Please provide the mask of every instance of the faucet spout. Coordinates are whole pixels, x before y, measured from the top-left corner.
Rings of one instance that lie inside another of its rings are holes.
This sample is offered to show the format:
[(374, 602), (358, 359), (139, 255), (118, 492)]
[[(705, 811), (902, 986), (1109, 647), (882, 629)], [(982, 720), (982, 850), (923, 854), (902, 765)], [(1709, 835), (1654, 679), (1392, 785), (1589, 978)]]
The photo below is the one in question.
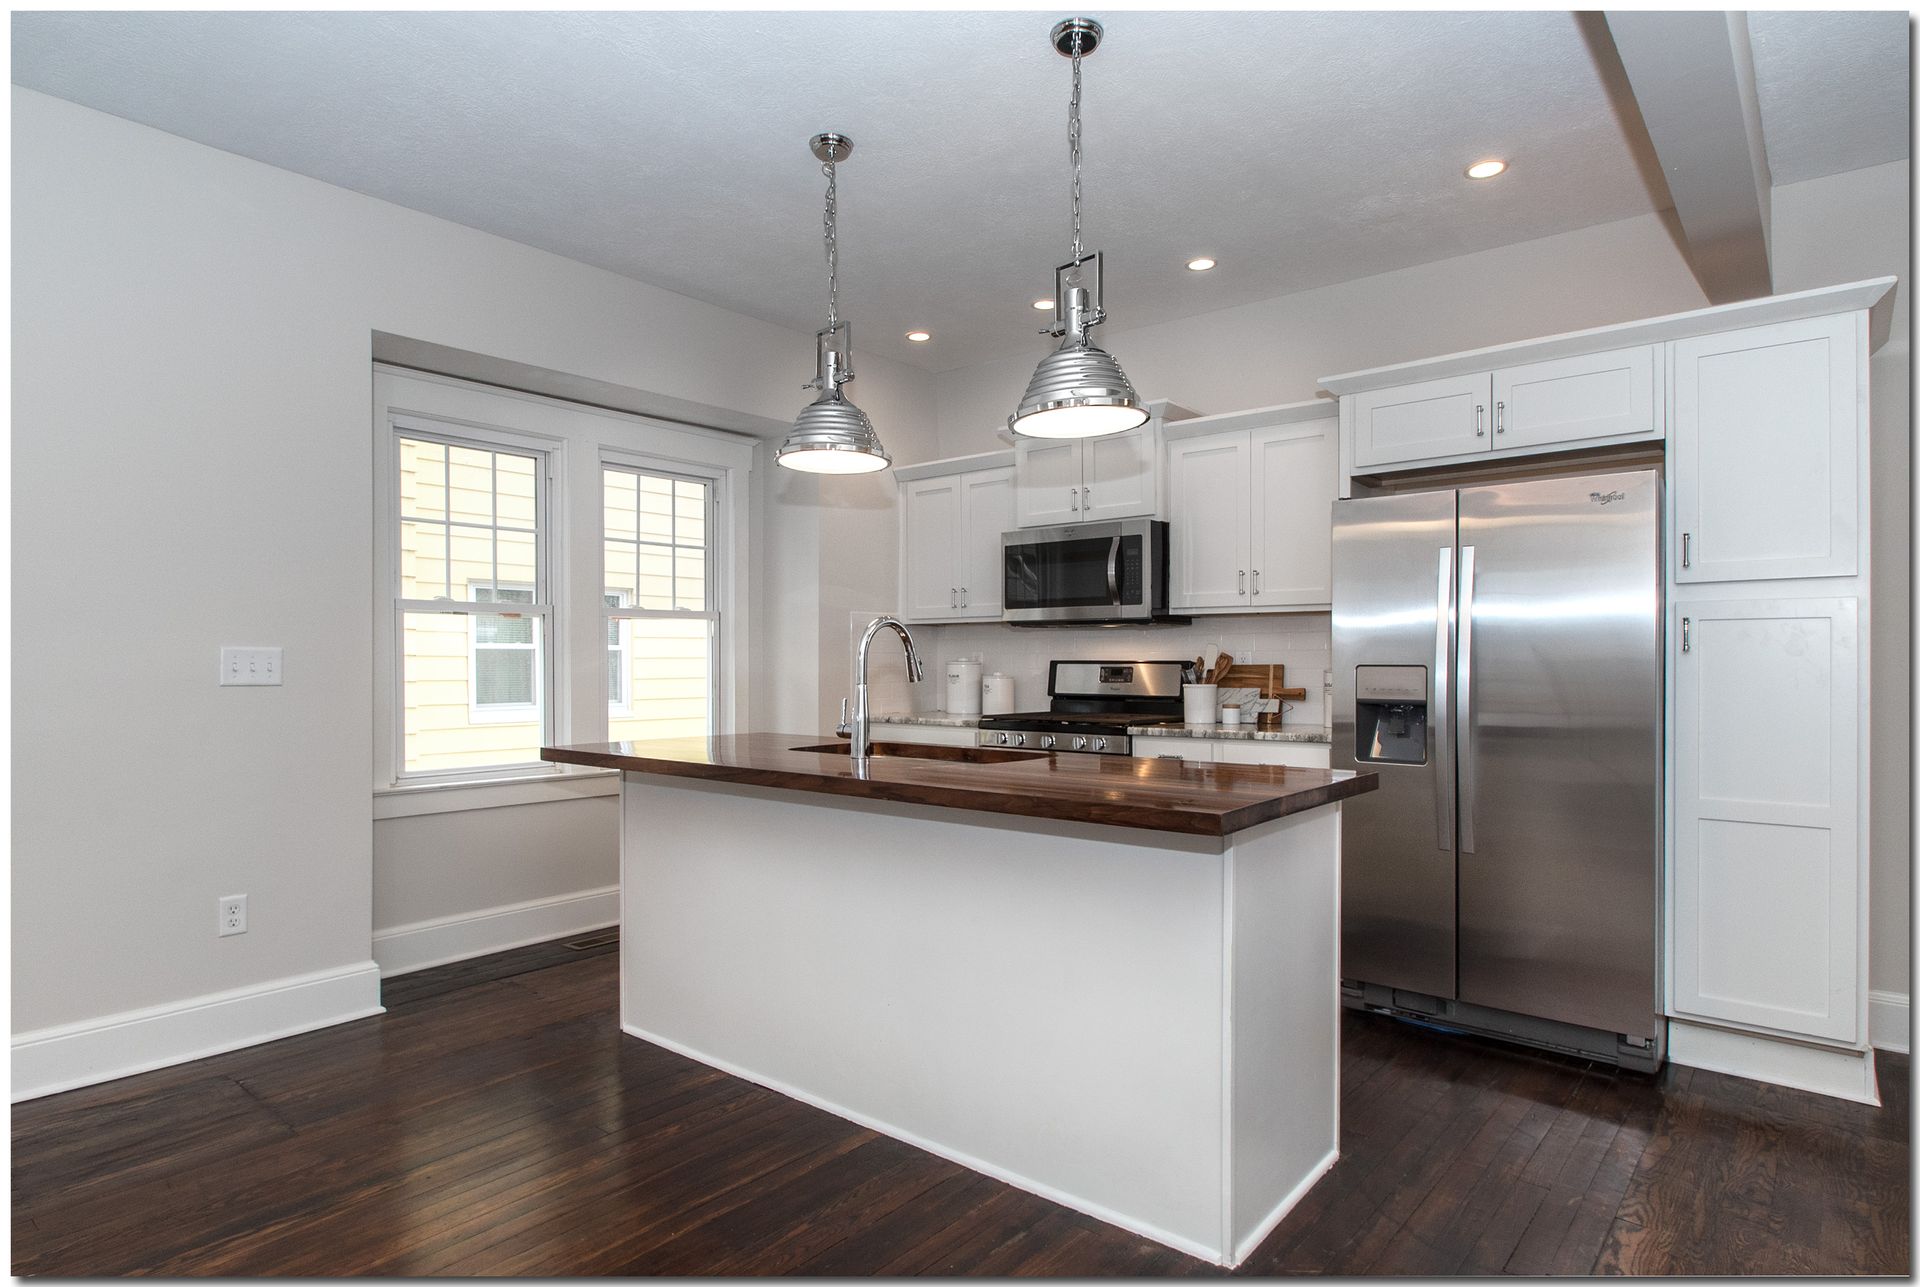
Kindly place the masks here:
[(858, 646), (855, 691), (852, 716), (849, 722), (851, 741), (850, 752), (853, 757), (863, 759), (871, 755), (870, 716), (868, 701), (868, 682), (870, 650), (873, 639), (884, 629), (890, 629), (898, 634), (903, 647), (909, 682), (918, 682), (924, 678), (924, 668), (909, 629), (894, 616), (882, 616), (873, 620), (866, 629)]

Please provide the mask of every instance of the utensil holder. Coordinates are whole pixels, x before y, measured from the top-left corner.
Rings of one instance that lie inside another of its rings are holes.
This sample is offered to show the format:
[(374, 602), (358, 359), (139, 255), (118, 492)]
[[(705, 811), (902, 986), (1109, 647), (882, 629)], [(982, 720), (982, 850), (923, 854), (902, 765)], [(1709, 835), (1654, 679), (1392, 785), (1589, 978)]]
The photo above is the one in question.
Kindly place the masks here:
[(1185, 724), (1212, 725), (1218, 721), (1218, 684), (1187, 684), (1182, 687)]

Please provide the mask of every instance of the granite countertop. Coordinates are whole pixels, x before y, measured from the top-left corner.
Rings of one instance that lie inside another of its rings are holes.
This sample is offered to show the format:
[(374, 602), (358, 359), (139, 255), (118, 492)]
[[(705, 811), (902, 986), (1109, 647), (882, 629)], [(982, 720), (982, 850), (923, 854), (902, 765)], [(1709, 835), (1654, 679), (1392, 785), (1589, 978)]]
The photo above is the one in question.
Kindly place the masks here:
[(1250, 724), (1231, 726), (1215, 724), (1201, 725), (1183, 724), (1134, 726), (1127, 730), (1131, 735), (1136, 736), (1303, 743), (1328, 745), (1331, 741), (1329, 733), (1320, 726), (1304, 726), (1263, 732)]
[(1218, 837), (1377, 789), (1376, 774), (1283, 766), (1195, 763), (1179, 760), (927, 746), (856, 761), (845, 752), (846, 743), (816, 734), (758, 734), (542, 747), (542, 760), (664, 775), (986, 812)]
[(875, 713), (870, 715), (870, 724), (913, 725), (958, 728), (977, 728), (981, 718), (979, 714), (967, 715), (954, 714), (943, 711)]

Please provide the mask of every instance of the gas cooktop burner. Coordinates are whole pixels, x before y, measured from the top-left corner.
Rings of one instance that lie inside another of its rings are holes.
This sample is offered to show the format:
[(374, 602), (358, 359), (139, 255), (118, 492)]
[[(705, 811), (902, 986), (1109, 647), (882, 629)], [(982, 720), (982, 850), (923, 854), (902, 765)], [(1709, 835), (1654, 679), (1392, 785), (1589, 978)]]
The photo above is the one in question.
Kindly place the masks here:
[(1028, 748), (1048, 751), (1124, 755), (1132, 753), (1128, 726), (1180, 723), (1180, 688), (1188, 665), (1180, 661), (1130, 662), (1054, 662), (1050, 664), (1048, 691), (1054, 702), (1049, 710), (987, 716), (980, 721), (977, 743), (983, 746)]

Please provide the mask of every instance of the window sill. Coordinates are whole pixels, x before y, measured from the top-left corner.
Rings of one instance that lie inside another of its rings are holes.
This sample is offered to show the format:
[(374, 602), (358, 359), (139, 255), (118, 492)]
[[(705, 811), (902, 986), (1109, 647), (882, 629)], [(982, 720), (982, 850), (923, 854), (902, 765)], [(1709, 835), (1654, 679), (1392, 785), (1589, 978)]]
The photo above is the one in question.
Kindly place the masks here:
[(619, 793), (620, 773), (610, 769), (572, 769), (562, 772), (481, 781), (420, 784), (376, 789), (373, 794), (373, 816), (375, 820), (602, 797)]

